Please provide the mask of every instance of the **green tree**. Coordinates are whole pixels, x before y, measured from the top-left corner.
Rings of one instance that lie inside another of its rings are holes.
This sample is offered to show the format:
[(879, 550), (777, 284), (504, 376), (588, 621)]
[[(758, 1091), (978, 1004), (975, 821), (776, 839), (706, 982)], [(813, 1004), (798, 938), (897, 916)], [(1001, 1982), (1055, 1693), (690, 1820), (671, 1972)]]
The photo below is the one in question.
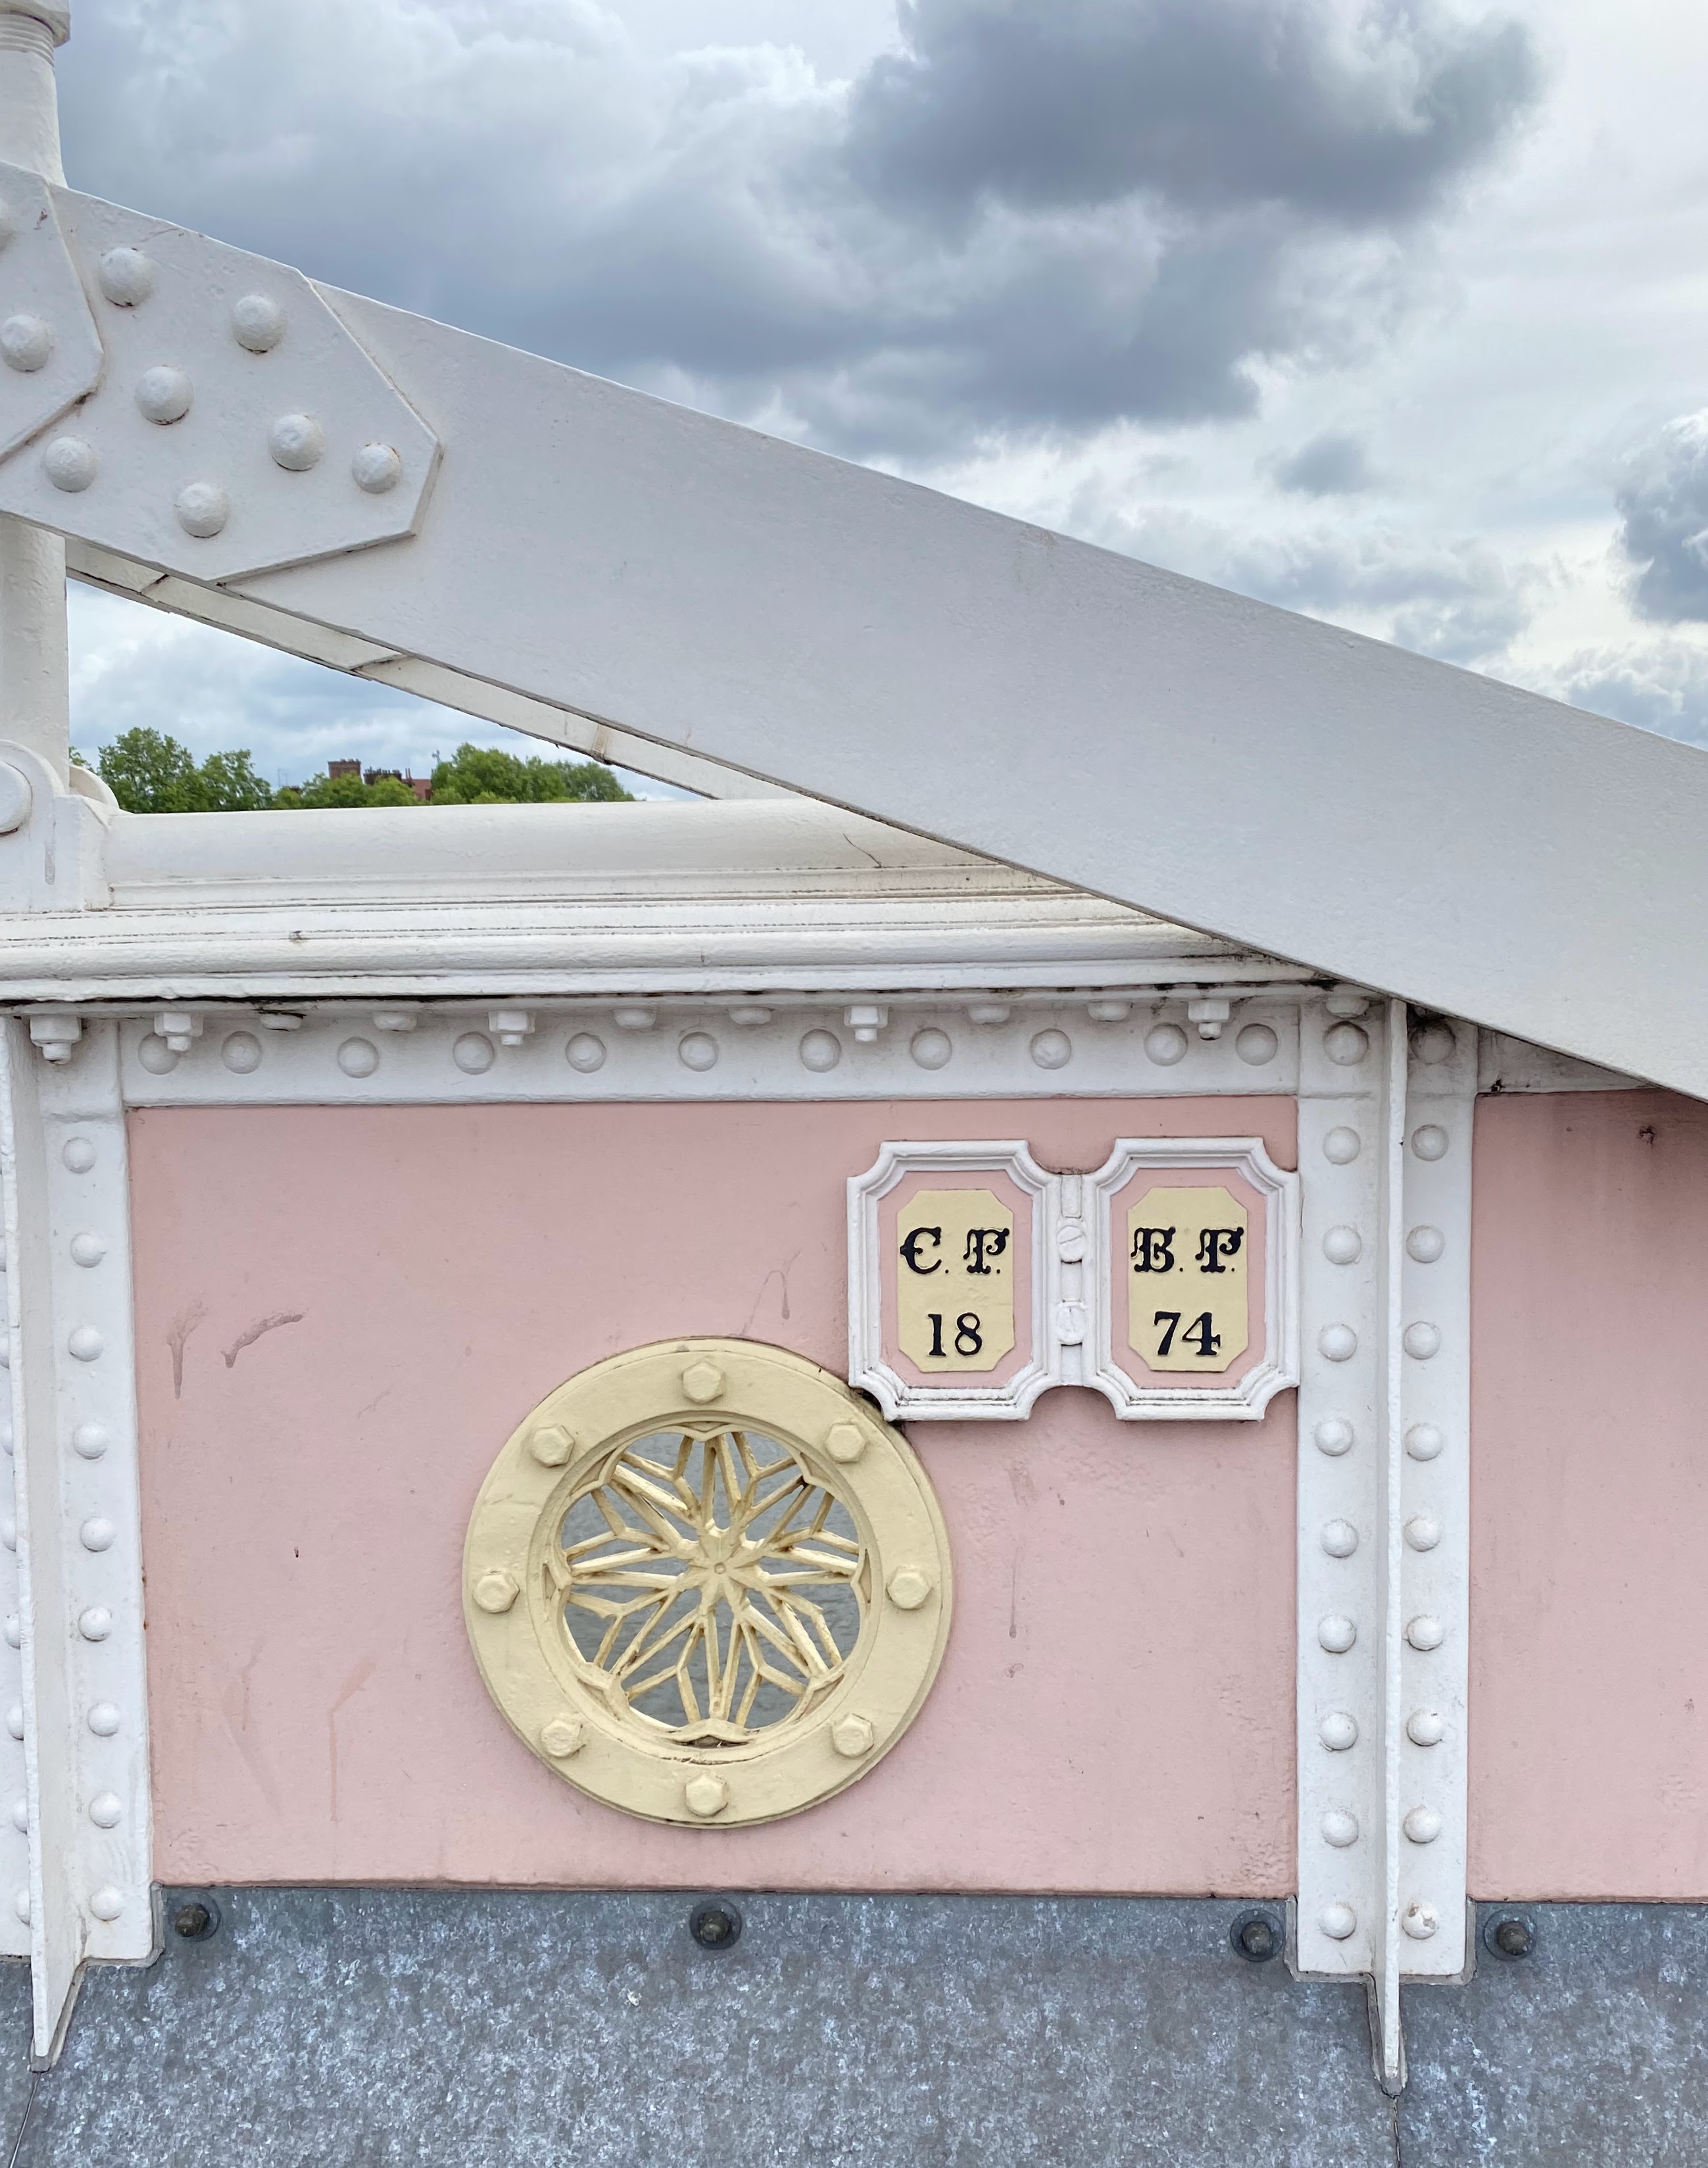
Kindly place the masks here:
[(501, 751), (464, 743), (451, 759), (437, 763), (432, 774), (432, 801), (435, 805), (566, 801), (629, 801), (631, 796), (607, 767), (597, 762), (567, 763), (533, 756), (523, 757)]
[(419, 802), (406, 784), (396, 776), (379, 775), (370, 785), (358, 774), (329, 778), (325, 773), (314, 776), (300, 786), (286, 786), (275, 794), (273, 803), (284, 809), (355, 809), (378, 806), (414, 806)]
[(139, 727), (125, 731), (98, 752), (98, 770), (125, 810), (134, 812), (174, 812), (206, 810), (194, 759), (187, 748), (172, 738), (152, 729)]
[(203, 762), (198, 773), (205, 799), (205, 810), (265, 810), (273, 805), (273, 788), (254, 769), (249, 750), (241, 749), (234, 752), (212, 753)]

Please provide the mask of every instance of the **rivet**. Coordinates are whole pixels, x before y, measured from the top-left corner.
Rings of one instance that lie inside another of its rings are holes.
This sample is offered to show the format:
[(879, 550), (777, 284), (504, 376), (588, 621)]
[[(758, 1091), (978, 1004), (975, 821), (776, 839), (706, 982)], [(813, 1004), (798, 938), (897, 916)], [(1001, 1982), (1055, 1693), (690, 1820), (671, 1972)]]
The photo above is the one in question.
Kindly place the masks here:
[(1353, 1935), (1356, 1926), (1356, 1916), (1352, 1907), (1343, 1902), (1334, 1902), (1325, 1906), (1318, 1916), (1318, 1925), (1323, 1935), (1331, 1939), (1343, 1941)]
[(600, 1069), (607, 1060), (607, 1049), (604, 1041), (595, 1034), (582, 1031), (574, 1035), (567, 1042), (565, 1055), (569, 1065), (580, 1073), (591, 1074)]
[(1441, 1815), (1432, 1808), (1420, 1805), (1411, 1809), (1404, 1816), (1402, 1825), (1404, 1834), (1409, 1841), (1420, 1846), (1434, 1842), (1440, 1836), (1443, 1825)]
[(21, 1796), (13, 1802), (11, 1818), (14, 1827), (19, 1833), (27, 1833), (29, 1827), (29, 1812), (27, 1798)]
[(8, 1707), (6, 1715), (6, 1724), (8, 1734), (16, 1740), (21, 1740), (24, 1735), (24, 1719), (21, 1703), (13, 1703)]
[(116, 1826), (123, 1817), (123, 1804), (118, 1795), (107, 1790), (95, 1795), (89, 1802), (88, 1812), (91, 1820), (98, 1827), (108, 1829)]
[(751, 1003), (732, 1004), (726, 1012), (730, 1022), (744, 1028), (761, 1028), (770, 1022), (773, 1012), (771, 1007)]
[(54, 343), (53, 335), (48, 325), (39, 317), (27, 314), (17, 314), (0, 323), (0, 357), (7, 366), (20, 373), (34, 373), (45, 366), (52, 355)]
[(1323, 1815), (1321, 1831), (1326, 1842), (1337, 1848), (1346, 1848), (1355, 1843), (1360, 1836), (1360, 1825), (1355, 1815), (1343, 1809), (1331, 1809)]
[(1323, 1141), (1323, 1156), (1334, 1165), (1348, 1165), (1357, 1158), (1361, 1148), (1361, 1140), (1357, 1132), (1348, 1127), (1338, 1126), (1327, 1132)]
[(1318, 1422), (1313, 1430), (1314, 1443), (1319, 1451), (1330, 1457), (1339, 1457), (1350, 1450), (1355, 1441), (1354, 1426), (1342, 1417), (1327, 1417)]
[(210, 1895), (181, 1904), (172, 1915), (172, 1932), (177, 1937), (185, 1942), (199, 1943), (209, 1940), (219, 1931), (221, 1917), (218, 1905)]
[(565, 1464), (573, 1451), (574, 1438), (567, 1429), (559, 1425), (545, 1425), (535, 1428), (529, 1436), (528, 1445), (533, 1457), (542, 1465), (555, 1468)]
[(1350, 1066), (1361, 1063), (1368, 1055), (1370, 1044), (1368, 1035), (1358, 1024), (1343, 1021), (1332, 1026), (1323, 1036), (1323, 1049), (1329, 1060), (1336, 1065)]
[(723, 1779), (707, 1774), (701, 1774), (689, 1779), (684, 1788), (684, 1798), (689, 1810), (700, 1819), (710, 1819), (723, 1810), (729, 1802), (729, 1789)]
[(1359, 1541), (1357, 1529), (1349, 1522), (1342, 1518), (1335, 1518), (1325, 1522), (1321, 1533), (1322, 1548), (1329, 1555), (1337, 1558), (1349, 1558), (1355, 1550)]
[(89, 1909), (95, 1917), (103, 1921), (115, 1921), (124, 1911), (124, 1900), (120, 1891), (110, 1885), (103, 1885), (94, 1892), (89, 1900)]
[(85, 1549), (94, 1553), (103, 1552), (111, 1547), (116, 1538), (116, 1528), (111, 1521), (101, 1517), (93, 1517), (82, 1522), (79, 1532), (81, 1542)]
[(1258, 1911), (1239, 1915), (1230, 1926), (1230, 1941), (1237, 1954), (1249, 1963), (1259, 1964), (1271, 1962), (1285, 1945), (1279, 1921), (1272, 1916)]
[(374, 1074), (379, 1066), (379, 1051), (372, 1042), (361, 1037), (353, 1037), (340, 1044), (336, 1055), (337, 1065), (345, 1075), (353, 1079), (363, 1079)]
[(1064, 1220), (1058, 1225), (1056, 1238), (1057, 1254), (1064, 1262), (1076, 1263), (1083, 1262), (1086, 1252), (1087, 1241), (1086, 1230), (1083, 1224), (1074, 1220)]
[(1132, 1006), (1131, 1000), (1105, 997), (1089, 1001), (1086, 1005), (1087, 1014), (1093, 1021), (1103, 1023), (1117, 1023), (1123, 1021), (1130, 1015)]
[(887, 1584), (887, 1591), (892, 1602), (902, 1610), (912, 1612), (924, 1605), (932, 1592), (932, 1579), (923, 1569), (912, 1565), (903, 1565), (892, 1573)]
[(1032, 1038), (1030, 1046), (1031, 1056), (1035, 1065), (1046, 1071), (1055, 1071), (1064, 1067), (1071, 1059), (1073, 1051), (1072, 1041), (1065, 1032), (1056, 1028), (1050, 1028), (1040, 1032)]
[(1011, 1013), (1011, 1003), (987, 998), (970, 1000), (967, 1005), (966, 1012), (970, 1022), (981, 1027), (995, 1027), (1006, 1023)]
[(93, 1326), (84, 1325), (75, 1327), (68, 1336), (66, 1344), (69, 1352), (77, 1359), (82, 1362), (95, 1361), (103, 1352), (105, 1342), (103, 1335)]
[(1279, 1036), (1268, 1024), (1253, 1023), (1246, 1026), (1238, 1034), (1235, 1042), (1236, 1053), (1241, 1060), (1251, 1065), (1262, 1065), (1274, 1060), (1279, 1050)]
[(69, 1253), (73, 1262), (84, 1268), (91, 1268), (99, 1264), (106, 1255), (107, 1245), (103, 1238), (95, 1232), (85, 1230), (74, 1235), (69, 1244)]
[(372, 1013), (372, 1020), (375, 1028), (384, 1033), (405, 1034), (414, 1032), (420, 1020), (417, 1010), (411, 1007), (396, 1007), (376, 1009)]
[(657, 1022), (657, 1010), (650, 1005), (635, 1003), (618, 1004), (613, 1011), (613, 1021), (619, 1029), (634, 1032), (650, 1030)]
[(1419, 1900), (1408, 1905), (1402, 1916), (1401, 1924), (1403, 1932), (1413, 1939), (1424, 1940), (1434, 1936), (1439, 1927), (1439, 1915), (1435, 1905)]
[(1441, 1539), (1442, 1529), (1439, 1521), (1428, 1514), (1418, 1514), (1406, 1521), (1403, 1532), (1406, 1542), (1410, 1548), (1419, 1552), (1430, 1550), (1436, 1547)]
[(1456, 1049), (1456, 1036), (1449, 1027), (1440, 1023), (1433, 1023), (1420, 1028), (1413, 1039), (1413, 1050), (1418, 1060), (1430, 1065), (1438, 1065), (1451, 1058)]
[(230, 518), (231, 503), (224, 490), (211, 482), (196, 481), (182, 487), (174, 499), (174, 512), (180, 525), (188, 535), (197, 539), (210, 539), (221, 532)]
[(1355, 1745), (1359, 1734), (1356, 1720), (1349, 1712), (1335, 1711), (1324, 1715), (1319, 1727), (1319, 1735), (1324, 1746), (1331, 1751), (1346, 1751)]
[(723, 1371), (713, 1363), (703, 1359), (689, 1364), (682, 1374), (681, 1386), (685, 1397), (695, 1405), (704, 1405), (719, 1397), (724, 1392), (726, 1382)]
[(0, 1517), (0, 1547), (14, 1553), (17, 1548), (18, 1534), (16, 1522), (13, 1516)]
[(150, 297), (155, 288), (157, 269), (152, 259), (135, 248), (121, 246), (109, 249), (102, 255), (98, 266), (98, 283), (105, 299), (115, 306), (135, 307)]
[(21, 1618), (18, 1613), (7, 1614), (4, 1623), (4, 1637), (8, 1645), (14, 1650), (21, 1648), (22, 1634)]
[(98, 1736), (110, 1737), (118, 1732), (120, 1724), (120, 1713), (114, 1703), (104, 1701), (95, 1703), (88, 1711), (88, 1722), (90, 1730)]
[(1440, 1351), (1442, 1337), (1440, 1328), (1431, 1322), (1417, 1321), (1407, 1327), (1403, 1336), (1403, 1343), (1407, 1354), (1418, 1360), (1430, 1360)]
[(145, 419), (162, 427), (178, 422), (189, 412), (194, 396), (190, 380), (183, 370), (167, 364), (147, 369), (138, 380), (135, 393), (135, 403)]
[(719, 1057), (719, 1048), (715, 1038), (704, 1031), (692, 1031), (684, 1034), (678, 1044), (678, 1057), (683, 1066), (694, 1072), (702, 1073), (708, 1071), (715, 1066)]
[(475, 1585), (473, 1593), (475, 1603), (484, 1612), (495, 1616), (506, 1613), (513, 1606), (519, 1593), (519, 1586), (514, 1576), (507, 1570), (495, 1569), (484, 1573)]
[(1506, 1958), (1523, 1958), (1530, 1955), (1535, 1938), (1534, 1929), (1530, 1922), (1520, 1917), (1509, 1916), (1492, 1920), (1484, 1930), (1485, 1944), (1493, 1953)]
[(466, 1074), (481, 1075), (491, 1069), (496, 1058), (495, 1049), (491, 1041), (484, 1034), (472, 1032), (459, 1036), (451, 1050), (454, 1063)]
[(815, 1028), (804, 1034), (799, 1043), (798, 1055), (803, 1065), (810, 1071), (823, 1074), (835, 1069), (841, 1060), (842, 1049), (841, 1041), (835, 1034), (827, 1029)]
[(1445, 1243), (1445, 1236), (1440, 1230), (1429, 1225), (1420, 1225), (1412, 1229), (1407, 1236), (1406, 1247), (1408, 1256), (1416, 1262), (1427, 1264), (1438, 1261), (1444, 1252)]
[(232, 1073), (242, 1075), (252, 1073), (260, 1065), (263, 1056), (262, 1042), (253, 1034), (244, 1030), (229, 1034), (221, 1044), (221, 1060)]
[(873, 1724), (864, 1716), (850, 1714), (838, 1719), (830, 1728), (831, 1743), (837, 1754), (851, 1760), (861, 1758), (870, 1751), (876, 1738)]
[(1446, 1131), (1438, 1124), (1423, 1124), (1414, 1131), (1411, 1139), (1412, 1150), (1418, 1158), (1427, 1162), (1438, 1161), (1445, 1156), (1449, 1148), (1449, 1140)]
[(270, 297), (252, 293), (236, 300), (231, 311), (232, 332), (238, 343), (249, 352), (261, 353), (274, 349), (284, 336), (287, 319), (283, 307)]
[(90, 1421), (77, 1425), (73, 1430), (72, 1440), (74, 1450), (82, 1458), (92, 1460), (98, 1459), (105, 1453), (110, 1443), (110, 1434), (106, 1427), (98, 1422)]
[(825, 1448), (833, 1459), (843, 1464), (849, 1464), (857, 1460), (864, 1452), (867, 1442), (866, 1433), (862, 1426), (851, 1421), (844, 1421), (832, 1425), (825, 1435)]
[(31, 1903), (29, 1889), (21, 1887), (14, 1895), (14, 1910), (19, 1921), (26, 1924), (29, 1923), (31, 1917)]
[(585, 1726), (579, 1719), (560, 1717), (546, 1722), (540, 1733), (540, 1743), (544, 1751), (554, 1759), (564, 1759), (572, 1756), (581, 1750), (585, 1742)]
[(1408, 1427), (1405, 1438), (1406, 1449), (1410, 1457), (1419, 1461), (1430, 1461), (1438, 1457), (1443, 1450), (1445, 1442), (1443, 1433), (1435, 1425), (1420, 1423)]
[(87, 1640), (98, 1643), (109, 1638), (113, 1629), (114, 1620), (112, 1613), (107, 1607), (97, 1606), (88, 1608), (80, 1614), (78, 1623), (80, 1634)]
[(67, 434), (52, 440), (43, 453), (43, 470), (51, 486), (65, 493), (81, 493), (94, 482), (98, 470), (98, 457), (94, 449), (84, 438)]
[(313, 416), (293, 412), (276, 418), (268, 431), (268, 450), (275, 464), (288, 472), (310, 471), (324, 455), (326, 442), (323, 428)]
[(1346, 1266), (1356, 1262), (1361, 1255), (1361, 1237), (1356, 1230), (1350, 1226), (1339, 1225), (1329, 1229), (1324, 1235), (1322, 1246), (1323, 1254), (1329, 1262), (1338, 1266)]
[(1407, 1639), (1413, 1649), (1426, 1653), (1440, 1648), (1445, 1638), (1445, 1630), (1440, 1620), (1430, 1614), (1419, 1614), (1410, 1621), (1407, 1629)]
[(723, 1951), (733, 1946), (740, 1937), (744, 1921), (738, 1907), (728, 1899), (705, 1901), (693, 1907), (688, 1923), (690, 1937), (699, 1947), (709, 1951)]
[(1350, 1327), (1343, 1323), (1335, 1323), (1324, 1326), (1318, 1336), (1318, 1351), (1329, 1362), (1341, 1363), (1349, 1360), (1355, 1354), (1358, 1344), (1356, 1335)]
[(1144, 1042), (1144, 1050), (1148, 1060), (1156, 1065), (1166, 1067), (1176, 1065), (1188, 1051), (1189, 1042), (1186, 1033), (1177, 1024), (1164, 1023), (1155, 1025), (1147, 1034)]
[(952, 1044), (947, 1034), (936, 1027), (928, 1027), (915, 1033), (910, 1040), (910, 1051), (915, 1064), (927, 1071), (935, 1071), (947, 1066), (952, 1056)]
[(61, 1150), (61, 1161), (69, 1171), (77, 1173), (88, 1172), (95, 1164), (96, 1154), (94, 1145), (88, 1139), (75, 1137), (67, 1140)]
[(1329, 1653), (1345, 1654), (1355, 1644), (1357, 1629), (1355, 1622), (1343, 1614), (1330, 1614), (1320, 1619), (1318, 1629), (1318, 1644)]
[(396, 450), (390, 445), (376, 442), (360, 447), (352, 461), (352, 476), (359, 489), (370, 495), (385, 494), (395, 486), (402, 476), (402, 462)]
[(1442, 1719), (1437, 1712), (1428, 1708), (1414, 1711), (1407, 1719), (1406, 1729), (1408, 1735), (1419, 1746), (1429, 1747), (1439, 1744), (1445, 1734), (1445, 1725)]

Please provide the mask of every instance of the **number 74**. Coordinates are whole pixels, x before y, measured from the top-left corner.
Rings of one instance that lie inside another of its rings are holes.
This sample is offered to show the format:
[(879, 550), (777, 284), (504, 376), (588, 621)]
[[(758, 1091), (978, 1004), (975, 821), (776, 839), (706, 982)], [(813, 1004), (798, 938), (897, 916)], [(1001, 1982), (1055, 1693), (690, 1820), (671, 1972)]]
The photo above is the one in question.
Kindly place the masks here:
[[(1180, 1336), (1184, 1345), (1193, 1347), (1201, 1359), (1207, 1359), (1220, 1351), (1220, 1336), (1213, 1332), (1212, 1314), (1206, 1311), (1195, 1319)], [(1154, 1315), (1154, 1325), (1165, 1326), (1157, 1351), (1160, 1357), (1166, 1357), (1171, 1352), (1175, 1338), (1181, 1320), (1182, 1313), (1159, 1311)]]

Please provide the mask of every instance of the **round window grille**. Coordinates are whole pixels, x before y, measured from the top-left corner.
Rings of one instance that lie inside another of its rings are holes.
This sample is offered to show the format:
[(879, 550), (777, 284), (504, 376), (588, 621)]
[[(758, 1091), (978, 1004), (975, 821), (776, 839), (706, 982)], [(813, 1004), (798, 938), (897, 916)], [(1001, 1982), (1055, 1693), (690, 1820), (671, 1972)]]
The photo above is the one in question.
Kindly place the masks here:
[(932, 1491), (908, 1443), (839, 1379), (788, 1352), (745, 1342), (694, 1340), (634, 1350), (585, 1371), (548, 1396), (505, 1445), (477, 1500), (465, 1549), (465, 1611), (475, 1655), (491, 1696), (530, 1749), (569, 1781), (607, 1804), (658, 1820), (731, 1827), (795, 1812), (840, 1789), (875, 1763), (910, 1722), (935, 1675), (948, 1627), (951, 1588), (947, 1539)]

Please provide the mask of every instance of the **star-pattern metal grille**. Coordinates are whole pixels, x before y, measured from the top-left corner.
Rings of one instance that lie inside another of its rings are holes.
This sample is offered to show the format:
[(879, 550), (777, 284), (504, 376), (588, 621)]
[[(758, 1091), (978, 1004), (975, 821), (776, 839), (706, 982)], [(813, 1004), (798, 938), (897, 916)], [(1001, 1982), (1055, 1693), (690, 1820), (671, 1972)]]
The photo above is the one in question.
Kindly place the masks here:
[(835, 1686), (858, 1639), (869, 1597), (864, 1549), (849, 1508), (782, 1443), (751, 1430), (728, 1429), (704, 1437), (678, 1432), (654, 1433), (620, 1450), (589, 1489), (572, 1501), (544, 1562), (548, 1596), (588, 1680), (614, 1714), (707, 1750), (735, 1746), (808, 1715)]

